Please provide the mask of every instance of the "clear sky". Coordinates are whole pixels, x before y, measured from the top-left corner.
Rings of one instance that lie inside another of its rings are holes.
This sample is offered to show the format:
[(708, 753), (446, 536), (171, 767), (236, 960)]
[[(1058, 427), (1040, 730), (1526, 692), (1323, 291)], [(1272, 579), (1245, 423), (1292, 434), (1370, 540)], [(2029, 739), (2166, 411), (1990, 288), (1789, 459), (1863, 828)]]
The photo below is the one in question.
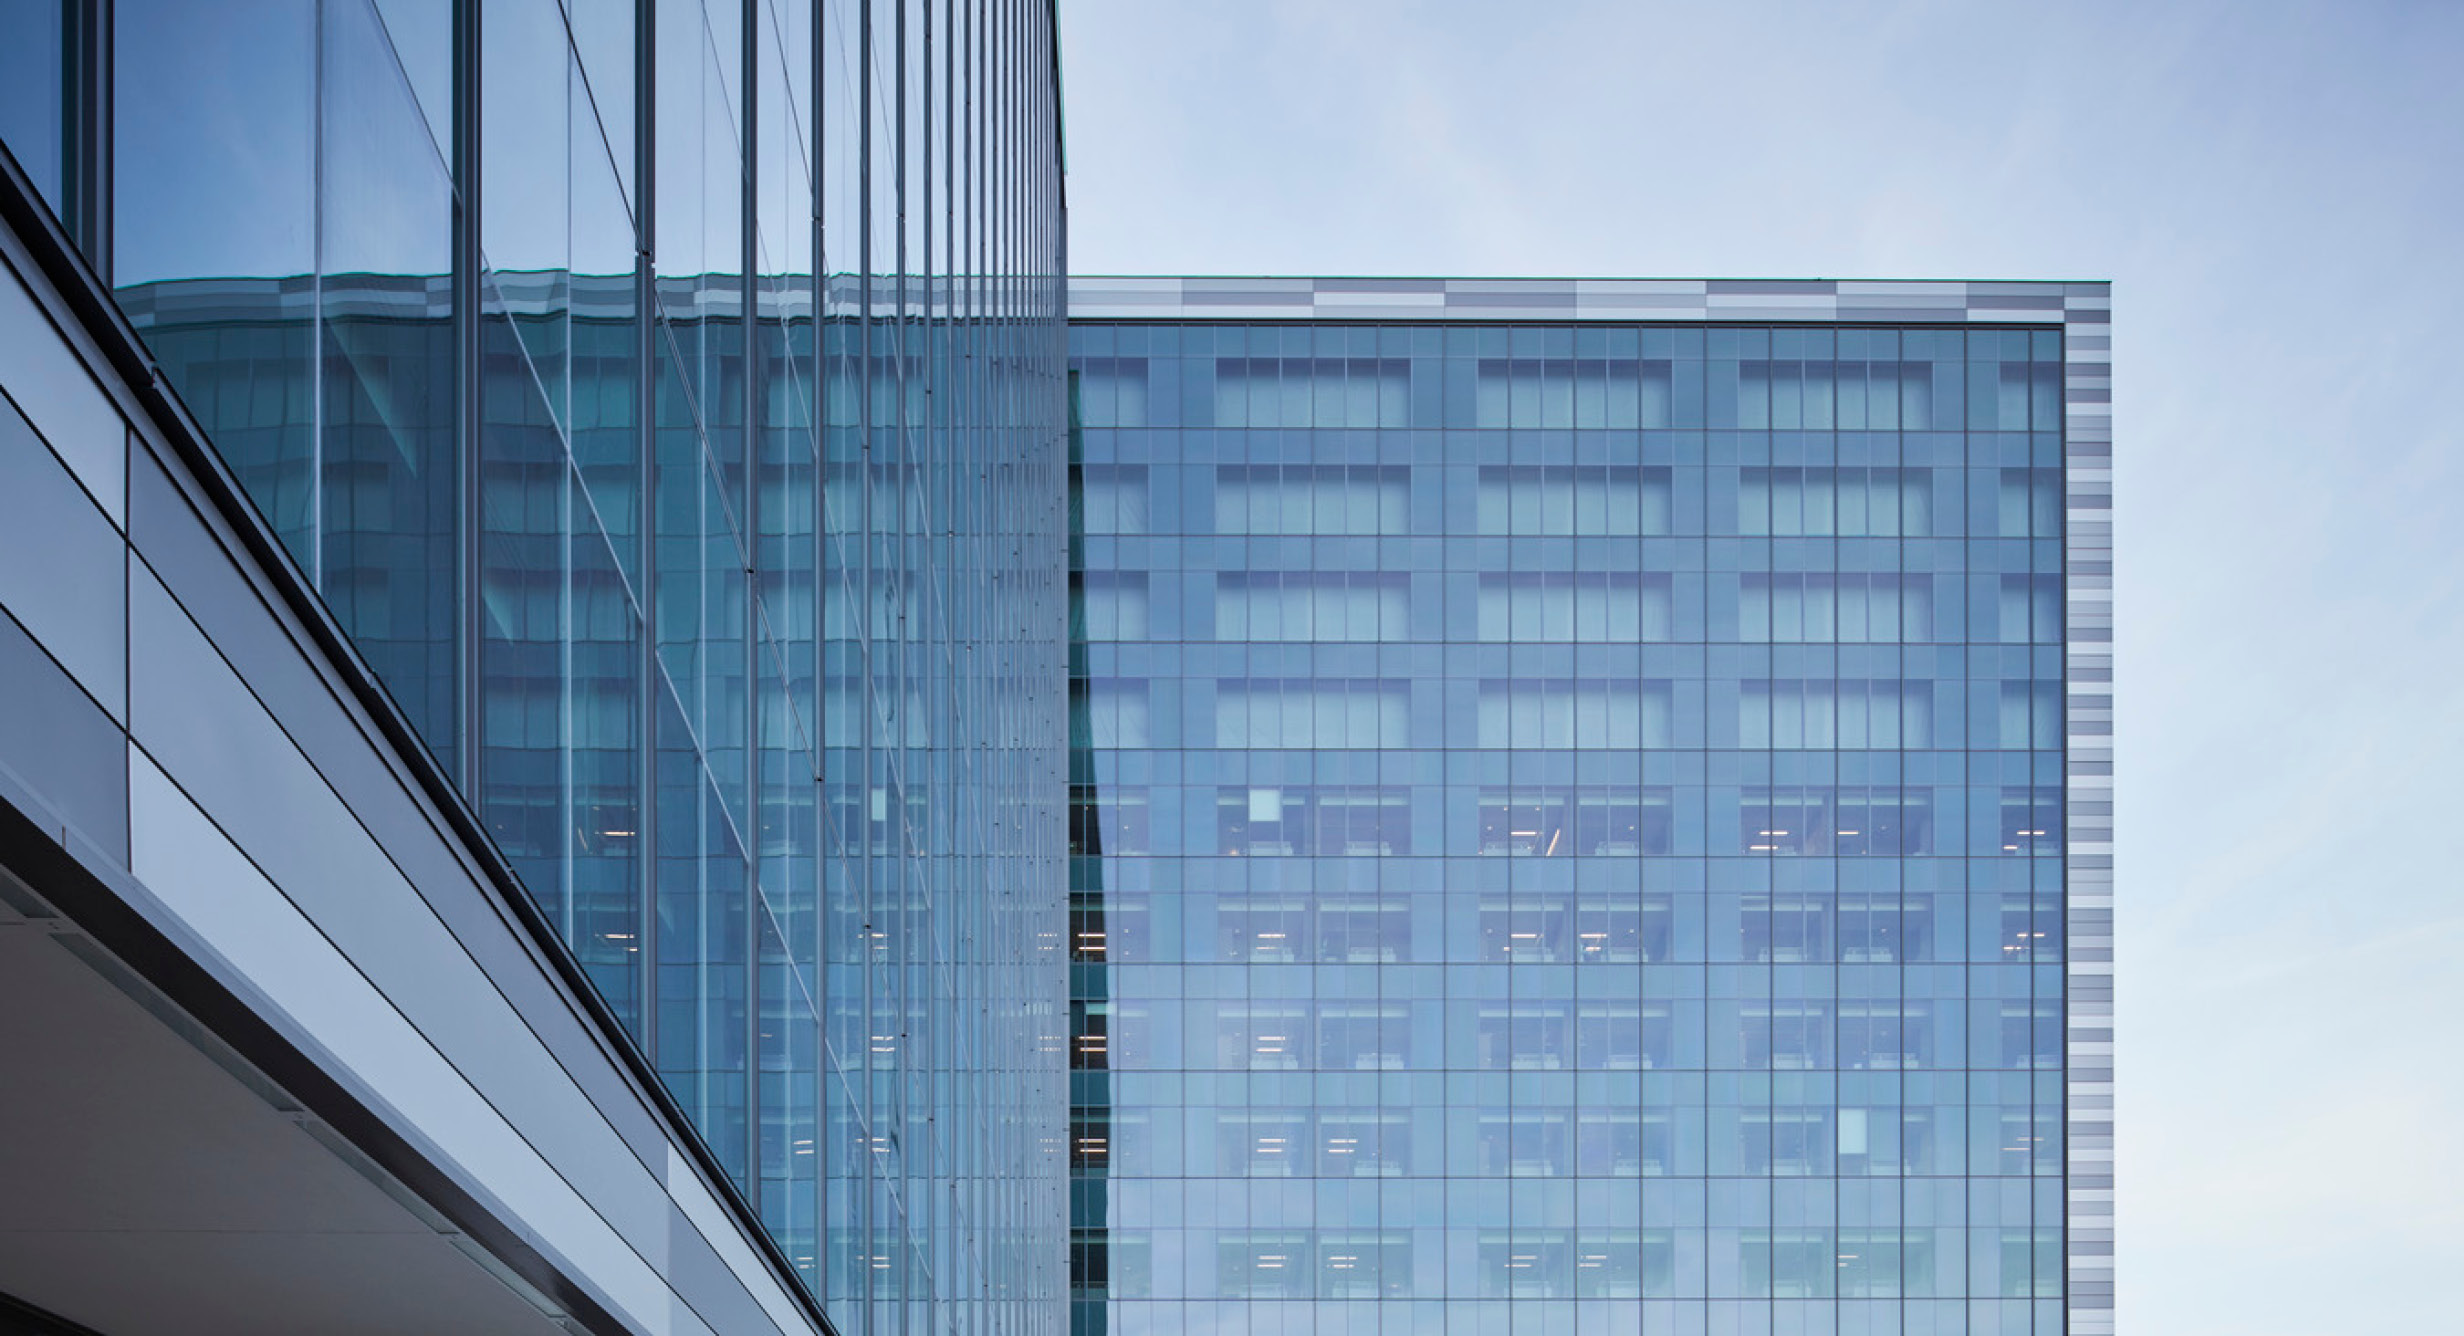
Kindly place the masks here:
[(1370, 0), (1061, 0), (1073, 267), (1082, 273), (2091, 278), (2115, 283), (2121, 1322), (2126, 1333), (2253, 1336), (2464, 1331), (2454, 1290), (2464, 1243), (2464, 78), (2464, 3), (1401, 4)]

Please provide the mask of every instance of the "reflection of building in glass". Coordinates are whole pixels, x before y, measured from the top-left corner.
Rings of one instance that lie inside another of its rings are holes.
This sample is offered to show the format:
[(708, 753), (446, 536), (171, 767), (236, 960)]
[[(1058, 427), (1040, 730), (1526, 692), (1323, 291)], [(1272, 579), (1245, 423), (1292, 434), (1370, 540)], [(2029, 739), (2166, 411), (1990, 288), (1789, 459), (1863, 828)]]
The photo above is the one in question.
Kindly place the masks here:
[(1077, 1162), (1077, 1330), (1746, 1331), (2095, 1331), (2106, 1316), (2109, 1067), (2094, 1047), (2066, 1056), (2064, 1026), (2109, 1007), (2101, 715), (2063, 713), (2106, 692), (2102, 286), (1090, 279), (1072, 285), (1078, 445), (1079, 784), (1072, 812), (1079, 917), (1080, 1049), (1102, 1052), (1101, 1106), (1079, 1088), (1081, 1134), (1099, 1126), (1108, 1154)]
[[(45, 971), (68, 960), (134, 1015), (112, 1043), (61, 1027), (47, 1066), (8, 1051), (0, 1126), (0, 1238), (130, 1238), (145, 1284), (72, 1283), (139, 1269), (0, 1248), (0, 1292), (111, 1331), (221, 1329), (971, 1332), (1103, 1332), (2111, 1332), (2109, 442), (2105, 289), (2095, 284), (1175, 280), (1065, 280), (1053, 11), (1037, 3), (37, 0), (1, 42), (0, 390), (0, 1015), (84, 1017)], [(273, 1150), (225, 1177), (287, 1203), (264, 1232), (122, 1227), (262, 1211), (24, 1192), (11, 1147), (199, 1145), (223, 1095)], [(173, 1045), (205, 1074), (90, 1070), (131, 1036)], [(284, 1185), (340, 1165), (361, 1196), (326, 1218)], [(258, 1272), (179, 1249), (256, 1238)], [(272, 1240), (371, 1250), (320, 1269)], [(296, 1312), (313, 1270), (346, 1316)]]
[[(255, 0), (239, 5), (63, 0), (10, 7), (0, 42), (0, 133), (27, 174), (26, 212), (10, 233), (80, 250), (118, 310), (86, 317), (174, 434), (201, 433), (219, 462), (175, 475), (242, 493), (273, 543), (251, 576), (316, 596), (315, 623), (340, 631), (415, 739), (396, 750), (473, 819), (465, 859), (519, 877), (527, 970), (574, 970), (611, 1053), (649, 1084), (593, 1087), (519, 1135), (554, 1160), (607, 1120), (634, 1161), (622, 1174), (557, 1163), (577, 1226), (617, 1231), (592, 1253), (507, 1206), (507, 1236), (566, 1257), (515, 1265), (547, 1309), (650, 1331), (801, 1329), (1051, 1331), (1062, 1316), (1066, 509), (1063, 235), (1054, 15), (1044, 3), (860, 4), (821, 0), (393, 4), (374, 0)], [(214, 818), (264, 795), (181, 778)], [(490, 1092), (509, 1118), (576, 1070)], [(276, 652), (223, 646), (242, 673), (274, 673)], [(9, 305), (0, 348), (49, 326)], [(12, 435), (1, 490), (35, 467)], [(540, 1278), (566, 1262), (588, 1304)], [(24, 1293), (68, 1313), (76, 1294)], [(550, 994), (499, 980), (517, 1002)]]

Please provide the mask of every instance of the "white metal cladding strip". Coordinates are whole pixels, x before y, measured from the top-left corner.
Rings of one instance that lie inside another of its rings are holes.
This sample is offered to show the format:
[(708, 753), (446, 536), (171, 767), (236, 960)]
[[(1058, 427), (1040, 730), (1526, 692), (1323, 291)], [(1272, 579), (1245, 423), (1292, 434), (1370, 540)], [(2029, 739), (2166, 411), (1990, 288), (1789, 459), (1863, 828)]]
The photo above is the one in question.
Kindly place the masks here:
[[(2067, 316), (2106, 309), (2102, 285), (2058, 282), (1989, 283), (1960, 280), (1828, 280), (1580, 279), (1084, 276), (1069, 280), (1071, 318), (1211, 321), (1335, 319), (1573, 321), (1717, 320), (1795, 322), (1870, 321), (1884, 323), (2064, 323)], [(2100, 324), (2090, 323), (2091, 338), (2102, 336)]]
[(1769, 317), (1757, 316), (1752, 318), (1780, 321), (1795, 319), (1831, 319), (1839, 307), (1836, 293), (1712, 293), (1706, 299), (1707, 309), (1726, 317), (1742, 312), (1773, 312)]
[[(1865, 323), (1900, 324), (1966, 320), (1968, 309), (1963, 298), (1941, 297), (1907, 297), (1879, 300), (1843, 298), (1839, 302), (1838, 318), (1843, 321)], [(2054, 318), (2050, 312), (2038, 317), (2048, 323)]]
[(448, 1062), (139, 750), (130, 747), (132, 871), (168, 914), (254, 987), (300, 1033), (397, 1112), (401, 1125), (417, 1129), (509, 1211), (509, 1218), (604, 1294), (612, 1306), (655, 1336), (707, 1330), (664, 1281)]
[(4, 260), (0, 260), (0, 386), (62, 458), (115, 526), (125, 527), (126, 453), (127, 429), (111, 400), (78, 361), (79, 336), (53, 326), (39, 301)]
[[(639, 1254), (662, 1257), (673, 1246), (664, 1215), (674, 1185), (664, 1163), (641, 1179), (643, 1164), (456, 936), (378, 843), (361, 831), (346, 800), (256, 701), (159, 583), (142, 574), (132, 585), (133, 638), (144, 668), (199, 661), (208, 667), (180, 674), (197, 694), (173, 704), (140, 673), (135, 681), (140, 742), (206, 799), (209, 814), (326, 941), (517, 1132), (533, 1138), (552, 1128), (557, 1138), (540, 1157), (569, 1181), (598, 1194), (592, 1205)], [(772, 1273), (750, 1253), (738, 1229), (718, 1218), (715, 1202), (694, 1219), (745, 1290), (786, 1332), (810, 1329)], [(278, 812), (304, 829), (337, 833), (274, 850), (268, 812)], [(252, 803), (206, 787), (241, 771), (250, 777)]]
[[(1964, 303), (1971, 284), (1965, 280), (1899, 280), (1847, 279), (1836, 281), (1836, 290), (1843, 299), (1855, 300), (1881, 298), (1893, 301), (1915, 298), (1930, 298), (1947, 295)], [(2026, 285), (2054, 290), (2057, 284)]]
[(1447, 299), (1445, 292), (1435, 290), (1389, 291), (1344, 289), (1336, 291), (1319, 291), (1311, 297), (1320, 312), (1352, 306), (1365, 306), (1379, 309), (1429, 307), (1443, 307)]
[(1579, 278), (1572, 281), (1578, 300), (1606, 300), (1680, 298), (1700, 299), (1709, 289), (1708, 279), (1609, 279)]
[(1632, 297), (1613, 299), (1582, 298), (1578, 303), (1577, 318), (1585, 320), (1645, 321), (1702, 320), (1709, 314), (1700, 296), (1667, 295), (1663, 296), (1640, 295)]
[(2059, 284), (2065, 333), (2066, 827), (2066, 1312), (2071, 1336), (2110, 1336), (2114, 1332), (2113, 959), (2112, 513), (2110, 293), (2104, 284)]

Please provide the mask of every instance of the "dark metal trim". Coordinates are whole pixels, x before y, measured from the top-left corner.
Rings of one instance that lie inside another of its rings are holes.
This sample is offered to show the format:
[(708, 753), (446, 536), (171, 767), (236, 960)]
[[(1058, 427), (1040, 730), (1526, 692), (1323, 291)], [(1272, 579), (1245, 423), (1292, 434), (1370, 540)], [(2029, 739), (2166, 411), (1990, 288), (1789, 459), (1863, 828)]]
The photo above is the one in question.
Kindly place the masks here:
[(759, 223), (759, 145), (761, 0), (742, 0), (740, 19), (740, 235), (742, 311), (739, 343), (742, 361), (740, 397), (742, 423), (740, 440), (743, 595), (741, 646), (745, 670), (743, 778), (746, 806), (742, 836), (746, 866), (744, 995), (747, 999), (742, 1036), (748, 1067), (748, 1095), (743, 1147), (746, 1192), (758, 1194), (761, 1175), (762, 1109), (762, 950), (761, 831), (762, 827), (761, 726), (763, 655), (758, 615), (762, 539), (759, 522), (760, 473), (762, 466)]
[(104, 1336), (100, 1332), (64, 1318), (16, 1297), (0, 1291), (0, 1336)]
[(656, 0), (638, 0), (635, 36), (634, 215), (637, 234), (635, 313), (638, 595), (643, 625), (637, 655), (636, 832), (640, 959), (638, 980), (640, 1041), (652, 1084), (656, 1085), (659, 937), (657, 899), (660, 840), (657, 816), (659, 660), (657, 651), (656, 428), (659, 339), (655, 263), (656, 96)]
[(483, 425), (480, 220), (482, 155), (481, 56), (479, 0), (455, 0), (452, 12), (452, 172), (455, 190), (451, 223), (455, 416), (458, 492), (454, 669), (453, 775), (464, 794), (480, 792), (480, 688), (483, 621), (481, 578), (482, 488), (480, 454)]
[(112, 197), (113, 0), (83, 0), (69, 5), (65, 78), (69, 101), (63, 120), (64, 210), (74, 239), (107, 283), (111, 272)]

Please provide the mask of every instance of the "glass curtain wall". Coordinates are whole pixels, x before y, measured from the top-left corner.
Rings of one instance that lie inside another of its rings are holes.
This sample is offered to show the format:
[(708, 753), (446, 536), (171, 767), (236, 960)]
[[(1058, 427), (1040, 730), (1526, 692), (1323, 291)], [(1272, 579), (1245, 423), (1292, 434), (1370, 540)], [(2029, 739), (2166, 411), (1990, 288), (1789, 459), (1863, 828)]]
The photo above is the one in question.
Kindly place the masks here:
[[(1063, 230), (1053, 12), (1037, 0), (660, 0), (656, 3), (116, 0), (107, 44), (79, 37), (91, 6), (14, 1), (0, 131), (55, 201), (86, 173), (107, 173), (115, 208), (102, 259), (168, 378), (696, 1128), (841, 1329), (1056, 1330), (1063, 1297), (1065, 646)], [(77, 136), (76, 93), (111, 87), (108, 137)]]
[(0, 0), (0, 29), (9, 39), (0, 43), (0, 139), (55, 213), (66, 213), (68, 94), (74, 74), (70, 36), (73, 17), (70, 0)]
[(2063, 1330), (2062, 416), (2059, 331), (2019, 329), (1079, 322), (1071, 331), (1076, 385), (1072, 865), (1075, 1331), (1130, 1336), (1175, 1332), (2059, 1332)]
[(101, 234), (107, 230), (108, 192), (95, 160), (80, 147), (91, 142), (107, 96), (108, 76), (99, 55), (106, 32), (105, 0), (0, 0), (0, 123), (0, 142), (63, 226), (69, 241), (94, 261), (106, 257)]

